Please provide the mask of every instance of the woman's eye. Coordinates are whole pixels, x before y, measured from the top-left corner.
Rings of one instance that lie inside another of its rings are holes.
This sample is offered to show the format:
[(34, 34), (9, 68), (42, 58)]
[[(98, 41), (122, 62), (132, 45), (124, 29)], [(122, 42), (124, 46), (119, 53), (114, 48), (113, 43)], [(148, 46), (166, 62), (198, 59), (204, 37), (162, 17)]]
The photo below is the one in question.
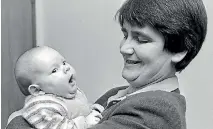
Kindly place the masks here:
[(138, 42), (141, 43), (149, 43), (149, 40), (142, 39), (138, 37), (133, 38)]
[(150, 41), (146, 40), (142, 40), (138, 42), (142, 43), (148, 43)]
[(63, 61), (63, 65), (66, 65), (66, 61)]
[(52, 73), (58, 72), (56, 71), (59, 69), (55, 68), (52, 70)]

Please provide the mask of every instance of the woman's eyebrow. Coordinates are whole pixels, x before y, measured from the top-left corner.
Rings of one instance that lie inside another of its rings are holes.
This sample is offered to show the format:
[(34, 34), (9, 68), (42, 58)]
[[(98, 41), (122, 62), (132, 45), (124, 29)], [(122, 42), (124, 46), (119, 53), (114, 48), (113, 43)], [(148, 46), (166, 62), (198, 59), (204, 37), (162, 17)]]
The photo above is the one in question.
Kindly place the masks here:
[(138, 31), (133, 31), (131, 32), (133, 36), (139, 36), (144, 37), (151, 40), (152, 38), (148, 35), (142, 32)]

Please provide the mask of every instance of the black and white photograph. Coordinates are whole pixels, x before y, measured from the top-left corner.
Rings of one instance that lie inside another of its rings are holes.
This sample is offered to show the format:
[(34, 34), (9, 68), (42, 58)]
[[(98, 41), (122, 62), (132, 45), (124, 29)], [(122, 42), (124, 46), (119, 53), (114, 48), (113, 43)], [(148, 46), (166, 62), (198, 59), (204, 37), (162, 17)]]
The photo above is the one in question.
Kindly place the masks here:
[(213, 115), (213, 56), (213, 0), (207, 0), (1, 0), (1, 129), (8, 129), (212, 129)]

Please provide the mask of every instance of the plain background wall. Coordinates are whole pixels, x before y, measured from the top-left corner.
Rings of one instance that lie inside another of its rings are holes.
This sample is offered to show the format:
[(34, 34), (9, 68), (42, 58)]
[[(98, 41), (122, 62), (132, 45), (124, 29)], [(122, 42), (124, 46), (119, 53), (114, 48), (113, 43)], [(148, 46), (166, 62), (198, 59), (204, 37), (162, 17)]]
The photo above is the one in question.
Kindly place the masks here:
[(58, 50), (66, 57), (67, 61), (73, 65), (77, 72), (77, 79), (79, 87), (83, 89), (88, 96), (89, 100), (94, 101), (107, 90), (111, 88), (115, 84), (121, 85), (125, 83), (121, 76), (122, 64), (122, 58), (119, 52), (119, 46), (120, 40), (123, 36), (119, 26), (114, 19), (114, 15), (117, 9), (118, 9), (122, 2), (118, 0), (93, 0), (89, 1), (81, 0), (37, 0), (36, 2), (37, 10), (37, 39), (38, 45), (42, 45), (42, 44), (50, 46)]
[[(67, 61), (71, 63), (77, 71), (78, 77), (78, 85), (86, 94), (89, 100), (93, 102), (101, 95), (109, 89), (116, 86), (126, 84), (125, 80), (122, 79), (121, 72), (123, 65), (122, 57), (119, 52), (119, 43), (123, 37), (118, 23), (114, 20), (114, 16), (117, 10), (120, 6), (123, 0), (92, 0), (88, 1), (84, 0), (36, 0), (37, 10), (37, 37), (38, 45), (48, 45), (58, 50), (66, 57)], [(213, 113), (213, 105), (212, 101), (213, 97), (212, 93), (213, 89), (212, 83), (213, 75), (213, 50), (212, 52), (213, 44), (213, 37), (211, 36), (213, 32), (213, 17), (212, 12), (213, 4), (213, 0), (204, 0), (208, 15), (208, 32), (207, 37), (202, 49), (199, 54), (187, 68), (187, 69), (183, 71), (179, 77), (181, 87), (180, 88), (186, 97), (187, 103), (187, 123), (188, 129), (212, 129)]]
[(1, 69), (1, 101), (1, 129), (4, 129), (6, 125), (7, 121), (9, 115), (16, 110), (20, 109), (23, 105), (24, 101), (24, 96), (20, 91), (14, 77), (14, 70), (15, 63), (18, 57), (25, 51), (33, 47), (34, 46), (33, 41), (35, 37), (33, 39), (33, 27), (32, 14), (33, 10), (32, 5), (30, 0), (2, 0), (2, 11), (1, 16), (2, 20), (1, 21), (2, 28), (1, 33)]

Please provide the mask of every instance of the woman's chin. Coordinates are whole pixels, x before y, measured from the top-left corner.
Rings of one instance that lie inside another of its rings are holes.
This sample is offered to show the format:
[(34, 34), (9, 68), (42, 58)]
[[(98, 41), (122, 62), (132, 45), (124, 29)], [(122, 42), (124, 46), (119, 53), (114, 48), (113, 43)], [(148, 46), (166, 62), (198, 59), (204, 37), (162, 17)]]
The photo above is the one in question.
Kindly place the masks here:
[(136, 75), (126, 74), (122, 74), (123, 78), (133, 87), (137, 88), (145, 86), (147, 83), (148, 85), (148, 79), (145, 79), (145, 77), (143, 78), (140, 77), (140, 75)]
[(130, 82), (135, 81), (138, 77), (138, 75), (132, 72), (126, 71), (128, 70), (123, 70), (122, 75), (122, 76), (126, 81)]

